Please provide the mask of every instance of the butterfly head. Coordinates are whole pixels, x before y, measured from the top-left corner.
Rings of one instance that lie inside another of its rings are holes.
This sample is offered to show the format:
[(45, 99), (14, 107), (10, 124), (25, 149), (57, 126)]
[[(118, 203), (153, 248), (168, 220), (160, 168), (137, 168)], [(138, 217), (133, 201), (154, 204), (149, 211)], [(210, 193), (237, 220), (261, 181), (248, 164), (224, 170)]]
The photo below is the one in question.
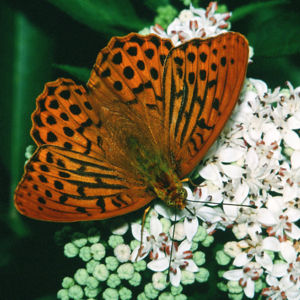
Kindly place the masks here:
[(180, 188), (175, 189), (171, 192), (169, 194), (166, 200), (167, 205), (171, 207), (177, 208), (181, 210), (185, 208), (186, 204), (187, 192), (183, 187), (178, 187)]

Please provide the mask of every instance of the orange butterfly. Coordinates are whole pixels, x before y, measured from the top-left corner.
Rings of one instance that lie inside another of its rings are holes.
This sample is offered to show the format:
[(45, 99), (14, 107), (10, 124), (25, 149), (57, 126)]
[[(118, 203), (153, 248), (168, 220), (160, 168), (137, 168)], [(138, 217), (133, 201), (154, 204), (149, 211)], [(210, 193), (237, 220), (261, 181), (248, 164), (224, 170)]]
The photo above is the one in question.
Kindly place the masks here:
[(239, 96), (245, 76), (248, 62), (248, 42), (241, 34), (229, 32), (209, 39), (193, 39), (177, 47), (173, 46), (171, 40), (152, 35), (143, 36), (133, 33), (123, 37), (114, 37), (104, 49), (99, 53), (86, 89), (70, 80), (61, 78), (53, 82), (47, 83), (43, 92), (37, 99), (37, 107), (32, 116), (33, 126), (31, 132), (38, 148), (26, 166), (24, 175), (15, 192), (15, 205), (20, 213), (34, 219), (63, 222), (104, 219), (125, 214), (137, 210), (158, 197), (168, 205), (182, 209), (186, 206), (186, 194), (181, 181), (197, 166), (224, 126), (232, 111)]

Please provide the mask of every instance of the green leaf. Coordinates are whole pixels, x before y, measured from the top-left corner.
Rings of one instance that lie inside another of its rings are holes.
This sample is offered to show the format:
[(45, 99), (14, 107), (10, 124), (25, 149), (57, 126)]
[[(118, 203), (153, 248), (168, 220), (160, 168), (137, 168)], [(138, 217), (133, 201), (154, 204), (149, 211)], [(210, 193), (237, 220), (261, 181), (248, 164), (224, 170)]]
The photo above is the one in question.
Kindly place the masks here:
[(129, 0), (115, 0), (113, 1), (99, 0), (47, 0), (51, 3), (79, 22), (84, 24), (97, 31), (106, 33), (109, 32), (113, 34), (120, 34), (129, 31), (137, 31), (151, 24), (149, 24), (138, 16), (133, 6)]
[(274, 14), (268, 18), (256, 23), (253, 27), (251, 32), (247, 35), (251, 46), (255, 47), (254, 48), (255, 55), (260, 56), (272, 57), (277, 57), (300, 53), (300, 38), (299, 40), (300, 32), (300, 26), (299, 13), (293, 12), (284, 13), (278, 12), (280, 13)]
[(239, 20), (250, 14), (252, 14), (259, 10), (261, 10), (269, 8), (276, 5), (288, 3), (288, 1), (286, 0), (274, 0), (272, 1), (268, 1), (252, 3), (242, 6), (239, 7), (234, 10), (230, 19), (231, 22), (234, 22)]
[(87, 68), (75, 66), (69, 65), (54, 64), (53, 66), (57, 68), (70, 74), (80, 80), (84, 82), (87, 82), (90, 76), (90, 70)]

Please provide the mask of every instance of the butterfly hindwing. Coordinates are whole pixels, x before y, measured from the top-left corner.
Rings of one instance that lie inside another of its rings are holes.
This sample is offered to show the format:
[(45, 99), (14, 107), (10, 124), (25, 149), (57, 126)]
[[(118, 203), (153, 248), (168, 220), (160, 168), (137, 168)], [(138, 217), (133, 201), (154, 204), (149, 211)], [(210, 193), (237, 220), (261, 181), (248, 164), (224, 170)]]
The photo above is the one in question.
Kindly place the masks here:
[(179, 177), (183, 178), (195, 168), (219, 134), (229, 117), (238, 99), (246, 73), (248, 58), (248, 44), (245, 38), (237, 33), (229, 32), (221, 35), (203, 40), (199, 39), (194, 39), (172, 49), (167, 58), (164, 71), (163, 84), (165, 142), (169, 144), (170, 150), (177, 163)]
[(136, 178), (131, 178), (122, 170), (108, 163), (74, 151), (55, 146), (47, 145), (42, 145), (35, 153), (26, 166), (26, 172), (15, 193), (15, 204), (20, 213), (35, 219), (52, 221), (65, 222), (88, 220), (104, 219), (119, 215), (125, 214), (135, 210), (145, 205), (153, 199), (153, 195), (146, 193), (146, 188), (143, 182)]

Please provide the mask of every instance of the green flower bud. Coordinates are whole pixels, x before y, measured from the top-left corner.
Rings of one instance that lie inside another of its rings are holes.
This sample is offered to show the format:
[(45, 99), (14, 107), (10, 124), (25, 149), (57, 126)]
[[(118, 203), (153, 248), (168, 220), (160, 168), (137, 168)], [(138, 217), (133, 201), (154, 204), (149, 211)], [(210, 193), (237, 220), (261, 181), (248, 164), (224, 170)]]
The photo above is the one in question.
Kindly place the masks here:
[(146, 262), (147, 261), (141, 260), (139, 261), (133, 263), (133, 264), (135, 271), (140, 272), (146, 270), (147, 265)]
[(207, 282), (209, 277), (209, 271), (207, 269), (203, 268), (199, 268), (199, 270), (196, 274), (195, 272), (195, 278), (197, 282), (204, 283), (202, 282)]
[(147, 298), (152, 299), (156, 299), (159, 293), (159, 291), (155, 289), (152, 283), (147, 283), (149, 284), (146, 284), (144, 288), (144, 292)]
[(176, 295), (174, 299), (177, 300), (187, 300), (187, 296), (183, 294), (179, 294), (181, 295)]
[(198, 249), (199, 245), (197, 242), (192, 241), (192, 245), (191, 246), (190, 251), (194, 252)]
[(128, 282), (130, 285), (135, 287), (140, 285), (142, 278), (140, 274), (136, 272), (135, 271), (132, 277)]
[(65, 243), (64, 250), (64, 254), (66, 257), (71, 258), (77, 256), (79, 252), (79, 250), (75, 245), (71, 243), (67, 243), (66, 245)]
[(75, 281), (79, 284), (81, 285), (85, 285), (87, 280), (89, 276), (89, 275), (86, 269), (81, 268), (77, 270), (74, 276)]
[(155, 272), (152, 277), (152, 281), (154, 288), (160, 291), (164, 290), (167, 286), (167, 275), (161, 272)]
[(92, 298), (96, 297), (99, 293), (99, 289), (97, 288), (92, 289), (86, 286), (84, 289), (85, 296), (89, 297), (89, 298), (93, 297)]
[(115, 271), (119, 265), (119, 261), (114, 257), (113, 256), (109, 256), (105, 258), (105, 261), (107, 269), (111, 271)]
[(75, 232), (75, 234), (74, 232), (71, 239), (73, 244), (79, 248), (80, 248), (86, 245), (87, 243), (87, 238), (85, 234), (79, 232)]
[(125, 264), (120, 265), (117, 270), (118, 276), (122, 279), (128, 280), (132, 278), (134, 273), (134, 269), (133, 264), (129, 263), (125, 263)]
[(163, 292), (159, 297), (158, 299), (161, 300), (175, 300), (174, 296), (169, 292)]
[(154, 23), (157, 24), (161, 25), (163, 28), (167, 28), (167, 27), (173, 20), (176, 16), (177, 16), (178, 12), (172, 5), (167, 5), (165, 6), (159, 6), (157, 9), (158, 16), (156, 17), (155, 18)]
[(259, 279), (255, 281), (255, 292), (257, 293), (261, 291), (265, 286), (266, 285), (259, 277)]
[(200, 242), (204, 241), (207, 236), (207, 232), (205, 228), (201, 226), (198, 226), (197, 232), (196, 233), (193, 238), (193, 241), (196, 242)]
[(195, 277), (194, 273), (189, 271), (183, 270), (182, 271), (181, 282), (183, 285), (187, 285), (192, 284), (195, 282)]
[(112, 274), (110, 275), (109, 276), (107, 281), (107, 285), (111, 288), (116, 288), (119, 284), (120, 286), (121, 281), (118, 275), (116, 274)]
[(111, 235), (109, 238), (108, 242), (109, 246), (112, 246), (110, 247), (114, 248), (120, 244), (123, 244), (124, 242), (124, 238), (122, 236), (116, 235)]
[(117, 300), (119, 299), (119, 295), (117, 290), (110, 288), (106, 288), (103, 293), (102, 295), (104, 300)]
[(208, 247), (213, 243), (214, 239), (214, 237), (210, 235), (207, 235), (205, 239), (202, 243), (202, 244), (204, 247)]
[(97, 229), (93, 227), (88, 230), (88, 241), (92, 244), (98, 243), (100, 240), (100, 231)]
[(123, 287), (119, 290), (119, 295), (121, 300), (128, 300), (132, 299), (132, 294), (131, 290), (127, 289), (129, 288)]
[(140, 246), (140, 241), (134, 240), (133, 239), (130, 243), (130, 249), (133, 251), (135, 248)]
[(223, 282), (218, 282), (217, 285), (218, 289), (223, 292), (227, 292), (228, 290), (227, 285)]
[(174, 296), (179, 295), (181, 293), (183, 289), (182, 285), (177, 286), (179, 287), (171, 286), (171, 294)]
[(95, 268), (93, 274), (94, 277), (100, 281), (106, 281), (109, 275), (109, 272), (104, 264), (98, 264)]
[(206, 260), (205, 259), (205, 253), (201, 251), (196, 251), (193, 255), (193, 259), (196, 264), (198, 265), (196, 266), (200, 266), (204, 264)]
[(89, 261), (92, 257), (90, 247), (86, 246), (85, 246), (81, 248), (79, 252), (79, 256), (82, 260), (86, 262)]
[(223, 250), (220, 250), (216, 252), (216, 260), (218, 264), (223, 266), (227, 265), (231, 261), (231, 257), (226, 254)]
[(63, 300), (69, 300), (70, 298), (69, 299), (68, 289), (62, 289), (58, 291), (57, 294), (57, 298)]
[(137, 300), (149, 300), (149, 298), (147, 298), (144, 292), (142, 293), (140, 293), (137, 298)]
[(68, 294), (69, 292), (69, 297), (73, 299), (82, 299), (84, 295), (84, 293), (82, 289), (79, 285), (75, 285), (71, 287), (70, 288)]
[(75, 284), (75, 282), (73, 278), (69, 277), (65, 277), (62, 282), (62, 286), (64, 289), (68, 289)]
[(230, 294), (229, 292), (228, 297), (229, 299), (236, 300), (240, 300), (244, 299), (244, 294), (243, 293), (237, 294)]
[(92, 257), (96, 260), (100, 261), (105, 255), (106, 254), (105, 247), (100, 243), (95, 243), (97, 244), (93, 244), (90, 248), (90, 251), (92, 255)]
[(99, 263), (99, 262), (92, 259), (90, 261), (86, 263), (86, 268), (87, 272), (91, 274), (93, 273), (95, 268)]
[(238, 281), (228, 281), (227, 283), (228, 291), (229, 293), (234, 294), (238, 294), (243, 292), (243, 290), (241, 286), (239, 285)]
[(91, 276), (89, 276), (86, 281), (87, 288), (88, 286), (91, 289), (96, 289), (98, 287), (99, 283), (99, 282), (95, 277)]

